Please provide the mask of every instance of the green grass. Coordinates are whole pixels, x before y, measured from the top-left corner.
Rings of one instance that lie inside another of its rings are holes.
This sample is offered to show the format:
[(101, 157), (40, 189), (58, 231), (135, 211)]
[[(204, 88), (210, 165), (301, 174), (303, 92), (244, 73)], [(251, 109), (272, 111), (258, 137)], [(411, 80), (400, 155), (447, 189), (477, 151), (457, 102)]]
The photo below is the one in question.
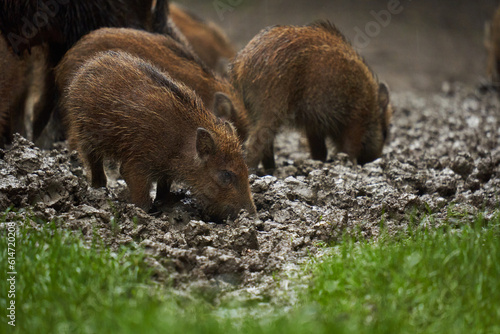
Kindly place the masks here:
[(41, 224), (29, 220), (26, 225), (38, 225), (39, 230), (28, 227), (17, 227), (18, 233), (15, 247), (16, 253), (16, 328), (7, 325), (7, 303), (11, 301), (7, 297), (8, 286), (3, 274), (8, 271), (7, 264), (7, 240), (5, 231), (0, 231), (0, 258), (2, 277), (0, 284), (0, 308), (1, 312), (0, 333), (162, 333), (171, 328), (173, 333), (187, 333), (201, 331), (209, 333), (218, 333), (222, 328), (216, 321), (210, 318), (207, 306), (202, 300), (189, 301), (184, 298), (177, 297), (165, 288), (154, 284), (151, 279), (152, 273), (144, 263), (144, 256), (140, 251), (124, 248), (117, 252), (112, 252), (100, 244), (85, 245), (79, 236), (57, 229), (54, 224)]
[(362, 333), (500, 333), (500, 220), (498, 212), (487, 227), (484, 220), (479, 216), (473, 226), (466, 225), (459, 230), (435, 231), (419, 231), (396, 242), (389, 238), (383, 238), (376, 242), (346, 242), (338, 246), (335, 253), (314, 269), (315, 278), (305, 298), (307, 304), (319, 307), (318, 319), (327, 327), (331, 324), (341, 324), (345, 332)]
[[(17, 307), (16, 330), (21, 333), (80, 332), (92, 332), (99, 329), (105, 332), (115, 328), (120, 328), (122, 320), (124, 326), (133, 328), (155, 315), (158, 304), (150, 295), (151, 290), (144, 284), (149, 284), (149, 272), (143, 268), (141, 255), (128, 255), (125, 251), (114, 253), (107, 251), (98, 252), (95, 248), (88, 249), (77, 237), (62, 233), (49, 224), (38, 231), (31, 229), (20, 229), (16, 244), (16, 303)], [(1, 288), (1, 309), (5, 306), (4, 286), (2, 281)], [(5, 238), (1, 238), (0, 249), (5, 249)], [(5, 263), (5, 253), (2, 251), (1, 264)], [(141, 307), (144, 312), (137, 312), (135, 307)]]
[[(5, 279), (0, 280), (0, 333), (266, 333), (500, 333), (500, 211), (487, 223), (480, 215), (473, 224), (463, 224), (460, 229), (449, 230), (421, 231), (395, 238), (383, 237), (376, 241), (359, 242), (347, 239), (331, 248), (331, 254), (305, 268), (309, 288), (299, 292), (299, 303), (288, 313), (283, 312), (283, 305), (278, 305), (270, 312), (257, 306), (231, 305), (214, 306), (204, 301), (204, 297), (180, 298), (167, 287), (155, 285), (150, 278), (152, 274), (144, 264), (144, 257), (140, 251), (128, 248), (113, 253), (98, 243), (90, 246), (84, 244), (77, 235), (57, 230), (53, 224), (38, 225), (39, 231), (29, 227), (19, 228), (16, 245), (16, 326), (14, 330), (6, 324), (8, 286)], [(5, 229), (0, 231), (0, 271), (7, 272), (7, 243)], [(237, 319), (220, 317), (224, 309), (240, 306)], [(261, 312), (257, 321), (252, 315)]]

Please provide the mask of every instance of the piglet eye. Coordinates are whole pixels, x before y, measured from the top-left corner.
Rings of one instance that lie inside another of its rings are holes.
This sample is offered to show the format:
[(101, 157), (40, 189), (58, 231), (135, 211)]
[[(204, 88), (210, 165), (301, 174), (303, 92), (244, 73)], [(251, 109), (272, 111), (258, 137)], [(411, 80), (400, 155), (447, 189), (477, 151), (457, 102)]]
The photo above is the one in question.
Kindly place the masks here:
[(219, 173), (218, 177), (219, 179), (219, 183), (223, 186), (227, 186), (234, 182), (234, 181), (236, 177), (234, 173), (230, 171), (224, 170), (220, 172)]

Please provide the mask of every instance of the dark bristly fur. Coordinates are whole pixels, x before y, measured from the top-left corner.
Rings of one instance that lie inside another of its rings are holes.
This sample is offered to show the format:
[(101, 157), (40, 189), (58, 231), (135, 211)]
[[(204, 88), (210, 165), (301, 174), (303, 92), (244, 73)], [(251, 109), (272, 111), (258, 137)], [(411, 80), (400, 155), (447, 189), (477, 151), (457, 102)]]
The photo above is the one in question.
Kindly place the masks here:
[[(46, 15), (49, 23), (41, 27), (35, 26), (39, 33), (28, 39), (28, 44), (23, 43), (18, 50), (20, 54), (26, 49), (45, 43), (52, 45), (59, 45), (59, 50), (62, 54), (57, 55), (60, 60), (65, 50), (67, 50), (85, 34), (101, 27), (130, 27), (163, 33), (167, 30), (168, 1), (164, 0), (103, 0), (99, 1), (77, 0), (71, 0), (61, 4), (56, 1), (51, 1), (58, 7), (51, 7), (53, 14)], [(0, 29), (8, 40), (11, 33), (23, 37), (23, 28), (26, 22), (20, 19), (25, 17), (30, 23), (34, 23), (33, 17), (38, 13), (44, 12), (45, 5), (51, 2), (44, 0), (4, 0), (0, 6)], [(156, 8), (151, 7), (156, 2)]]
[(98, 187), (107, 185), (102, 163), (105, 157), (121, 162), (121, 173), (129, 188), (132, 201), (145, 210), (152, 208), (149, 193), (153, 182), (158, 181), (157, 200), (168, 199), (171, 181), (182, 181), (192, 188), (194, 195), (200, 200), (208, 214), (222, 219), (237, 215), (240, 209), (247, 209), (251, 214), (256, 212), (249, 187), (248, 171), (242, 156), (240, 143), (230, 123), (221, 121), (206, 109), (195, 93), (183, 84), (172, 79), (152, 65), (138, 58), (123, 52), (108, 51), (97, 55), (83, 64), (74, 77), (65, 92), (62, 102), (67, 113), (68, 133), (70, 148), (78, 150), (90, 173), (93, 186)]
[(262, 160), (265, 169), (275, 169), (273, 143), (275, 135), (283, 125), (291, 125), (306, 131), (312, 158), (324, 161), (328, 155), (324, 138), (331, 138), (339, 151), (348, 153), (352, 159), (360, 163), (370, 162), (380, 156), (385, 141), (392, 112), (387, 87), (383, 84), (379, 84), (370, 69), (334, 25), (328, 22), (317, 22), (311, 25), (302, 27), (284, 26), (276, 26), (265, 29), (252, 39), (246, 47), (238, 53), (233, 62), (230, 74), (234, 86), (241, 93), (252, 124), (246, 145), (248, 166), (255, 169)]
[(182, 82), (195, 91), (207, 107), (211, 108), (216, 115), (231, 121), (235, 126), (241, 139), (246, 139), (248, 123), (244, 106), (240, 95), (236, 93), (229, 81), (216, 75), (185, 47), (168, 36), (150, 33), (133, 29), (119, 28), (104, 28), (95, 31), (85, 36), (71, 49), (67, 53), (56, 69), (56, 83), (61, 93), (69, 83), (72, 76), (83, 63), (99, 52), (110, 50), (118, 50), (127, 52), (150, 62), (164, 72), (168, 73), (174, 79)]

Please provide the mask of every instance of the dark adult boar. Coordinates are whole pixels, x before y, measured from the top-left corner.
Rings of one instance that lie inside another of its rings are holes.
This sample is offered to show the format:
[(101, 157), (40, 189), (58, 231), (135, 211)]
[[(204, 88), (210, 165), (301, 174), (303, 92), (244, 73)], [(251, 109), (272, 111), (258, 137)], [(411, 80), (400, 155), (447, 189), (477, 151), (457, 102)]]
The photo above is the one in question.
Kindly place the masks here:
[(491, 82), (495, 85), (500, 85), (500, 6), (496, 11), (492, 20), (492, 22), (486, 25), (485, 45), (487, 49), (488, 53), (488, 60), (487, 69), (489, 78)]
[(3, 0), (0, 6), (0, 30), (15, 52), (19, 54), (35, 46), (48, 43), (51, 47), (51, 54), (55, 61), (61, 58), (65, 52), (84, 35), (91, 31), (103, 27), (130, 27), (164, 33), (168, 33), (168, 0), (102, 0), (98, 1), (76, 0)]
[(331, 138), (339, 151), (349, 154), (351, 158), (361, 164), (369, 162), (379, 157), (386, 139), (392, 110), (389, 104), (389, 95), (387, 87), (383, 84), (378, 84), (373, 74), (363, 60), (335, 27), (328, 22), (320, 22), (302, 27), (284, 26), (271, 27), (262, 31), (235, 57), (230, 74), (233, 84), (241, 93), (249, 114), (251, 126), (247, 143), (247, 163), (250, 168), (256, 168), (261, 160), (266, 169), (275, 169), (273, 141), (281, 126), (288, 124), (305, 130), (313, 159), (325, 161), (327, 156), (325, 138)]
[(164, 72), (168, 73), (173, 79), (180, 81), (196, 92), (206, 106), (212, 110), (217, 116), (230, 120), (235, 126), (242, 141), (247, 135), (248, 121), (241, 97), (234, 89), (227, 79), (222, 78), (215, 74), (200, 61), (192, 52), (170, 37), (159, 34), (150, 33), (133, 29), (119, 28), (103, 28), (90, 33), (82, 38), (74, 47), (69, 50), (56, 69), (56, 81), (59, 91), (63, 91), (70, 81), (72, 76), (81, 65), (97, 53), (109, 50), (124, 51), (145, 60), (150, 62)]
[(170, 16), (175, 25), (188, 40), (192, 48), (205, 64), (218, 73), (222, 75), (227, 75), (227, 66), (230, 60), (235, 56), (236, 52), (234, 47), (222, 29), (213, 22), (204, 20), (182, 6), (172, 3), (169, 6), (170, 12)]
[[(33, 140), (37, 139), (47, 123), (57, 100), (54, 79), (53, 69), (69, 48), (85, 34), (101, 27), (130, 27), (168, 34), (178, 37), (176, 32), (168, 18), (168, 0), (102, 0), (98, 1), (78, 0), (4, 0), (0, 2), (0, 30), (14, 52), (27, 59), (26, 54), (34, 48), (44, 48), (46, 60), (41, 62), (47, 66), (43, 72), (43, 84), (42, 91), (39, 101), (35, 106), (33, 114)], [(24, 110), (21, 106), (16, 112), (22, 114)]]
[(11, 141), (11, 135), (14, 131), (23, 134), (22, 127), (22, 120), (15, 117), (23, 117), (24, 113), (17, 113), (13, 111), (24, 107), (23, 102), (27, 93), (26, 77), (26, 73), (28, 69), (28, 65), (26, 61), (18, 58), (12, 53), (3, 37), (0, 35), (0, 124), (0, 148), (3, 148), (5, 144)]
[(242, 156), (240, 143), (231, 124), (218, 119), (204, 107), (202, 102), (188, 87), (172, 79), (149, 63), (125, 53), (110, 51), (98, 55), (84, 64), (75, 76), (65, 93), (63, 100), (67, 113), (70, 148), (78, 150), (82, 159), (90, 172), (92, 186), (97, 187), (106, 186), (106, 177), (103, 170), (103, 159), (108, 158), (121, 162), (121, 173), (129, 188), (132, 202), (147, 211), (152, 205), (149, 193), (153, 182), (158, 181), (157, 199), (162, 200), (169, 197), (171, 181), (181, 181), (190, 186), (208, 214), (222, 219), (228, 216), (235, 217), (242, 208), (252, 213), (256, 211), (249, 188), (248, 171)]

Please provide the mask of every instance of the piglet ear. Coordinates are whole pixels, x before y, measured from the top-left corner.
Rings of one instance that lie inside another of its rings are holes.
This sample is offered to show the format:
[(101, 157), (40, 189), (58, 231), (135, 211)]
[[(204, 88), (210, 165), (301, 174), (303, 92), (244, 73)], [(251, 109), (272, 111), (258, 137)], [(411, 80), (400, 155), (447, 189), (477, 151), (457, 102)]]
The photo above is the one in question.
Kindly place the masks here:
[(199, 158), (203, 160), (207, 159), (211, 155), (215, 154), (216, 148), (215, 142), (211, 133), (203, 128), (197, 128), (196, 146), (196, 150)]
[(379, 105), (382, 110), (385, 110), (387, 107), (389, 103), (389, 91), (387, 87), (384, 83), (380, 83), (379, 86), (379, 94), (378, 92), (379, 98)]
[(215, 93), (214, 102), (214, 114), (218, 117), (225, 120), (229, 120), (233, 118), (234, 112), (234, 107), (232, 102), (230, 98), (225, 94), (221, 92), (217, 92)]

